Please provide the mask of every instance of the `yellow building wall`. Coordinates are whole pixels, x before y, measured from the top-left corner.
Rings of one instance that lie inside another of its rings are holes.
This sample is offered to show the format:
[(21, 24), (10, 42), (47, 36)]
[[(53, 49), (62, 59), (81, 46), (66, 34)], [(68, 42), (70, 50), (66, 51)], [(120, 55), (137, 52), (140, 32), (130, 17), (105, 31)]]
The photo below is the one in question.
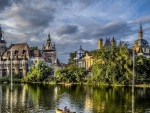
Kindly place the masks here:
[(98, 49), (101, 49), (103, 44), (103, 39), (98, 39)]
[(88, 69), (93, 65), (93, 61), (92, 56), (89, 56), (87, 52), (84, 58), (86, 63), (86, 69)]

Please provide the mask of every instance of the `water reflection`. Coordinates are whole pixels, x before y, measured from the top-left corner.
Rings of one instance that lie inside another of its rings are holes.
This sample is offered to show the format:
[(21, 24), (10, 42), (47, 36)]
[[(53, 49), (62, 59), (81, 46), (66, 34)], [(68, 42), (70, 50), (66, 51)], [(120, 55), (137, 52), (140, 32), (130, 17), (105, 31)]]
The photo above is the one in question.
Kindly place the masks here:
[(135, 112), (134, 108), (135, 110), (134, 106), (135, 108), (134, 96), (134, 92), (132, 92), (132, 113), (136, 113)]
[(11, 107), (11, 111), (10, 112), (12, 113), (13, 105), (12, 104), (13, 96), (12, 98), (13, 90), (11, 90), (11, 99), (10, 97), (11, 102), (11, 106), (9, 107)]
[[(111, 113), (130, 112), (135, 113), (135, 111), (139, 113), (142, 113), (146, 111), (146, 109), (150, 109), (150, 102), (149, 104), (150, 96), (150, 89), (148, 88), (135, 88), (134, 95), (132, 92), (132, 88), (130, 87), (109, 87), (81, 85), (75, 85), (67, 87), (62, 85), (41, 85), (14, 84), (14, 89), (12, 93), (10, 90), (10, 85), (8, 84), (1, 85), (0, 93), (2, 96), (0, 102), (1, 112), (4, 113), (8, 111), (12, 113), (33, 113), (37, 112), (42, 113), (44, 112), (49, 113), (54, 113), (56, 108), (64, 109), (65, 106), (78, 113)], [(136, 102), (136, 107), (135, 105)]]
[(0, 113), (1, 113), (2, 105), (2, 89), (0, 85)]
[(135, 113), (135, 106), (134, 93), (135, 93), (134, 90), (134, 86), (132, 84), (132, 113)]

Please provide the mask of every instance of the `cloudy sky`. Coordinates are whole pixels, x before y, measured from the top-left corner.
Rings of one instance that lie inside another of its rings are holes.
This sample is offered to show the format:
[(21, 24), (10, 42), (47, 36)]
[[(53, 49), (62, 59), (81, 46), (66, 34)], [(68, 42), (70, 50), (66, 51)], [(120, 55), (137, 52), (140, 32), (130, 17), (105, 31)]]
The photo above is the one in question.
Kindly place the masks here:
[(141, 21), (143, 28), (144, 35), (144, 39), (146, 39), (150, 44), (150, 0), (0, 0), (0, 21), (1, 27), (5, 34), (5, 39), (7, 43), (7, 48), (12, 43), (23, 43), (27, 42), (31, 46), (37, 46), (41, 49), (43, 44), (47, 44), (46, 43), (47, 36), (50, 30), (51, 37), (52, 43), (56, 45), (57, 52), (57, 56), (61, 62), (67, 63), (70, 53), (75, 51), (79, 49), (80, 44), (84, 50), (89, 50), (89, 51), (97, 49), (97, 40), (102, 37), (105, 42), (106, 37), (111, 39), (114, 36), (118, 43), (120, 40), (130, 44), (131, 47), (133, 43), (138, 37), (138, 33), (140, 22)]

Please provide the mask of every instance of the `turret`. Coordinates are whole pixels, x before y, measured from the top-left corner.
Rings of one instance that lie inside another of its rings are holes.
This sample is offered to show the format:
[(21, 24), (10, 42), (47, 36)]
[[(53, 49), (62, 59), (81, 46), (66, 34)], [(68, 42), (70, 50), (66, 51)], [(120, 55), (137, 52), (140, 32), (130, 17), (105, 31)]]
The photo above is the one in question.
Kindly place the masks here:
[(115, 44), (116, 42), (114, 38), (114, 36), (111, 41), (111, 45)]
[(101, 49), (103, 44), (103, 39), (101, 38), (99, 39), (98, 40), (98, 49)]

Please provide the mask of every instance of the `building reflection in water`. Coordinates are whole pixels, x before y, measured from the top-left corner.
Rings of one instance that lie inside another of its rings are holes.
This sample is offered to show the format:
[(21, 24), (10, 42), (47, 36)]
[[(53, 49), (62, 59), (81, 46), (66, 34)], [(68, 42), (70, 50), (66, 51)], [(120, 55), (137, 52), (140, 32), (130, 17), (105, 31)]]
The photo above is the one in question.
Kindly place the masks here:
[(135, 113), (135, 108), (134, 110), (135, 105), (134, 94), (134, 92), (132, 92), (132, 113)]
[(9, 107), (11, 107), (11, 111), (10, 112), (12, 113), (13, 107), (12, 102), (13, 98), (12, 94), (13, 96), (13, 91), (11, 91), (11, 100), (10, 98), (11, 102), (11, 106)]
[(2, 105), (2, 89), (0, 84), (0, 113), (1, 113)]

